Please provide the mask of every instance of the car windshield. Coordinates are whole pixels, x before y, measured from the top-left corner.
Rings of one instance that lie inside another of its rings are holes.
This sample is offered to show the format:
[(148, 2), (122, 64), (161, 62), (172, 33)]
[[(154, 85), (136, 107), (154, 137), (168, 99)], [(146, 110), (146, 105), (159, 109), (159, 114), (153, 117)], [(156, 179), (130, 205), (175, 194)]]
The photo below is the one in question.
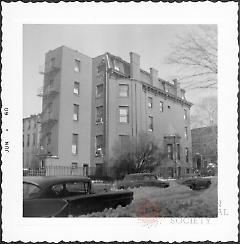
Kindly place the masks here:
[(146, 175), (145, 177), (144, 175), (144, 180), (156, 180), (156, 177), (153, 175)]
[(37, 186), (33, 184), (24, 182), (23, 187), (23, 198), (25, 199), (34, 198), (35, 194), (37, 194), (40, 190), (41, 189)]
[(125, 180), (142, 180), (143, 178), (143, 176), (141, 175), (127, 175), (126, 177), (125, 175)]

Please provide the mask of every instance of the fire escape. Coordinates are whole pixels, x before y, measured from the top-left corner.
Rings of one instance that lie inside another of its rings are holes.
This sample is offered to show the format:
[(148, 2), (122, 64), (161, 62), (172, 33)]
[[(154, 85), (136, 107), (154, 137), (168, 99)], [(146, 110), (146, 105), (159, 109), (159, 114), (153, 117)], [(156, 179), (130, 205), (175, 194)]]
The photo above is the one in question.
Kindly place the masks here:
[(51, 132), (52, 128), (57, 122), (58, 121), (56, 116), (54, 112), (54, 100), (59, 93), (59, 87), (54, 78), (59, 71), (60, 70), (60, 66), (56, 66), (54, 58), (53, 60), (52, 58), (50, 62), (45, 64), (45, 65), (40, 66), (39, 71), (40, 74), (44, 75), (44, 86), (38, 89), (37, 95), (42, 98), (42, 103), (41, 122), (40, 145), (38, 149), (36, 150), (36, 154), (39, 158), (43, 159), (47, 157), (52, 155), (51, 150), (51, 148), (48, 142), (48, 137), (51, 137)]

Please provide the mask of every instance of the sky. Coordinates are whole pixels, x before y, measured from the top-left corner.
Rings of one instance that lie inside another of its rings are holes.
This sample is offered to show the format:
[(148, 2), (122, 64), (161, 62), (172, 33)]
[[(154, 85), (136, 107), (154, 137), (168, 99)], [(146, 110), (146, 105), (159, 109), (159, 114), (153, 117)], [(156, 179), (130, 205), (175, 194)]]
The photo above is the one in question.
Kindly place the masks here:
[[(23, 25), (23, 116), (28, 117), (29, 115), (41, 112), (41, 98), (37, 96), (37, 91), (43, 84), (43, 75), (39, 74), (39, 68), (44, 62), (45, 53), (58, 47), (63, 45), (78, 51), (92, 58), (104, 53), (109, 52), (129, 62), (129, 52), (136, 52), (141, 56), (140, 61), (141, 68), (147, 71), (152, 67), (158, 70), (159, 78), (171, 80), (176, 77), (174, 68), (165, 62), (166, 58), (172, 50), (172, 46), (177, 35), (179, 35), (191, 27), (188, 25), (91, 25), (72, 25), (28, 24)], [(190, 91), (186, 90), (186, 98), (191, 102), (196, 103), (209, 93), (209, 91)]]

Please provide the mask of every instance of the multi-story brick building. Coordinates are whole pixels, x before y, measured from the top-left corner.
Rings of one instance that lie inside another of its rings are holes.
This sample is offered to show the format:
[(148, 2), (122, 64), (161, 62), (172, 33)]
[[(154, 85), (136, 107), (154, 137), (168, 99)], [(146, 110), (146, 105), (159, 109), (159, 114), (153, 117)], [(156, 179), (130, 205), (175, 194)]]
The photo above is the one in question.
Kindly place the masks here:
[(206, 173), (207, 167), (209, 163), (215, 164), (216, 166), (217, 162), (217, 155), (218, 157), (217, 148), (217, 127), (215, 124), (214, 126), (210, 126), (198, 128), (195, 128), (191, 130), (192, 142), (192, 148), (193, 164), (193, 168), (203, 173)]
[(29, 117), (23, 119), (23, 168), (38, 168), (39, 166), (39, 159), (36, 155), (38, 149), (40, 144), (40, 140), (41, 122), (41, 118), (39, 114), (35, 114), (37, 115), (32, 115)]
[[(166, 147), (169, 155), (169, 161), (175, 160), (175, 164), (180, 168), (179, 174), (184, 174), (191, 169), (191, 139), (189, 115), (190, 108), (192, 104), (186, 100), (184, 90), (180, 88), (178, 81), (168, 82), (158, 78), (158, 71), (152, 68), (147, 72), (140, 68), (140, 56), (135, 53), (130, 53), (130, 62), (126, 62), (119, 57), (106, 53), (93, 59), (67, 47), (62, 46), (46, 54), (44, 67), (41, 71), (44, 75), (44, 83), (43, 90), (39, 93), (42, 97), (42, 134), (41, 145), (48, 153), (59, 158), (53, 162), (46, 160), (46, 164), (54, 164), (74, 167), (79, 166), (83, 167), (87, 170), (90, 167), (112, 166), (110, 160), (113, 155), (113, 147), (119, 140), (123, 142), (127, 139), (137, 139), (138, 134), (144, 131), (153, 135), (162, 148)], [(170, 171), (173, 172), (173, 166), (169, 165)], [(173, 151), (179, 150), (176, 155)]]

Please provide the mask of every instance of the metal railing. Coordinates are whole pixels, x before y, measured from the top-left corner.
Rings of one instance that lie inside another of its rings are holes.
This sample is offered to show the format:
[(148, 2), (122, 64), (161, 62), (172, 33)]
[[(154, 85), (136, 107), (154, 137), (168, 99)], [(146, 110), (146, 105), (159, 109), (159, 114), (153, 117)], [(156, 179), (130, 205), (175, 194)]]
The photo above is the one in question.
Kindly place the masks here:
[(39, 88), (37, 92), (37, 96), (41, 97), (45, 97), (57, 94), (59, 93), (57, 88), (55, 87), (43, 87)]
[(59, 70), (60, 68), (58, 65), (54, 64), (46, 63), (48, 64), (44, 64), (39, 66), (39, 73), (42, 74), (46, 74), (44, 75), (50, 74)]
[(81, 167), (61, 166), (45, 166), (44, 168), (36, 169), (23, 169), (23, 176), (72, 176), (70, 175), (79, 176), (89, 176), (99, 174), (99, 175), (103, 172), (96, 172), (99, 171), (95, 168), (97, 167)]

